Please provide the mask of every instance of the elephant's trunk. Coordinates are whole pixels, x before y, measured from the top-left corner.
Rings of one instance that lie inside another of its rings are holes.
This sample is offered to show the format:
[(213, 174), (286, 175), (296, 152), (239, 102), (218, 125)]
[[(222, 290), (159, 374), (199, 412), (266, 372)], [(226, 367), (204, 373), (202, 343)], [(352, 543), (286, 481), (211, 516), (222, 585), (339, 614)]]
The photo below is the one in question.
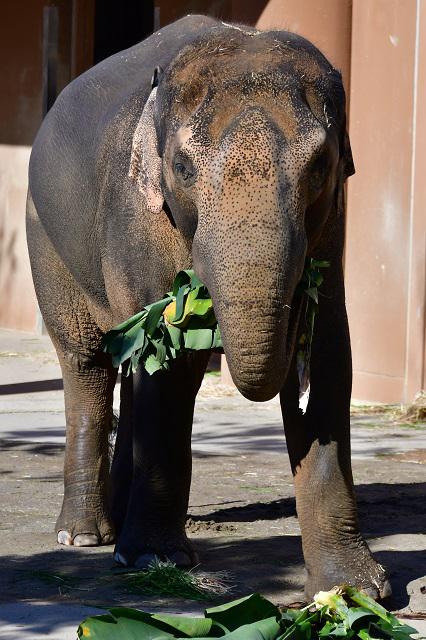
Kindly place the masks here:
[(228, 308), (219, 307), (217, 312), (222, 334), (224, 347), (228, 363), (233, 380), (240, 392), (250, 400), (259, 401), (267, 400), (273, 397), (278, 393), (284, 382), (288, 366), (286, 342), (290, 307), (286, 304), (269, 299), (250, 299), (248, 292), (241, 291), (242, 296), (246, 298), (246, 302), (230, 301)]
[[(231, 375), (239, 391), (250, 400), (265, 401), (275, 396), (283, 386), (288, 369), (293, 347), (293, 331), (289, 328), (290, 316), (297, 316), (297, 310), (291, 314), (294, 291), (303, 269), (305, 250), (304, 238), (295, 238), (291, 233), (272, 233), (265, 224), (262, 232), (249, 226), (238, 236), (238, 240), (229, 233), (227, 242), (222, 238), (221, 242), (208, 244), (216, 249), (210, 257), (196, 244), (194, 248), (194, 267), (209, 289), (222, 335), (223, 344)], [(262, 236), (270, 233), (269, 241), (262, 241)], [(223, 243), (229, 244), (227, 252), (223, 253)], [(256, 240), (247, 238), (256, 233)], [(245, 246), (243, 250), (237, 245), (241, 242)]]

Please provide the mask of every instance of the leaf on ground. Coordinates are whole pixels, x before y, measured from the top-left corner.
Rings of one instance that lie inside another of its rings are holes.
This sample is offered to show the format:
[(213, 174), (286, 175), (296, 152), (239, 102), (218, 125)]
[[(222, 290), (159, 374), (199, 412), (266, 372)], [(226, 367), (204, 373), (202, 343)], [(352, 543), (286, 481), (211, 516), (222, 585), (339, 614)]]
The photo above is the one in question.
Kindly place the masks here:
[(276, 606), (259, 594), (255, 593), (240, 599), (215, 607), (207, 609), (205, 613), (206, 617), (210, 617), (216, 622), (224, 626), (227, 630), (232, 631), (243, 625), (251, 623), (274, 616), (279, 616), (279, 611)]

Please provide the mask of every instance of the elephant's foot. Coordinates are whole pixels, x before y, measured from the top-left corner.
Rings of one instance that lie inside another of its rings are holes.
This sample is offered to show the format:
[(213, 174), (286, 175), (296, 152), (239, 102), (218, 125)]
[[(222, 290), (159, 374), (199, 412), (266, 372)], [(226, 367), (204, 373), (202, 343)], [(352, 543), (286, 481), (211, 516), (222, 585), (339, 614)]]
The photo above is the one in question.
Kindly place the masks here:
[(305, 595), (310, 602), (313, 598), (314, 594), (319, 591), (329, 590), (335, 586), (348, 584), (362, 590), (375, 600), (381, 600), (391, 595), (392, 591), (385, 569), (378, 563), (374, 559), (364, 540), (360, 539), (355, 545), (349, 544), (341, 550), (337, 548), (320, 549), (319, 554), (324, 555), (322, 560), (314, 555), (311, 562), (306, 559), (307, 580), (305, 586)]
[[(56, 523), (57, 541), (60, 544), (70, 546), (95, 546), (112, 544), (115, 539), (114, 528), (106, 511), (103, 507), (101, 498), (97, 499), (98, 505), (91, 504), (91, 508), (90, 512), (82, 507), (81, 498), (76, 505), (76, 501), (64, 499), (61, 513)], [(90, 496), (92, 503), (95, 496)]]
[(120, 535), (114, 551), (114, 561), (123, 566), (135, 567), (139, 569), (145, 569), (154, 559), (159, 559), (164, 561), (169, 560), (180, 567), (188, 567), (195, 566), (199, 561), (197, 553), (188, 539), (185, 534), (177, 536), (152, 535), (148, 536), (146, 534), (136, 541), (133, 536), (127, 538), (124, 530)]

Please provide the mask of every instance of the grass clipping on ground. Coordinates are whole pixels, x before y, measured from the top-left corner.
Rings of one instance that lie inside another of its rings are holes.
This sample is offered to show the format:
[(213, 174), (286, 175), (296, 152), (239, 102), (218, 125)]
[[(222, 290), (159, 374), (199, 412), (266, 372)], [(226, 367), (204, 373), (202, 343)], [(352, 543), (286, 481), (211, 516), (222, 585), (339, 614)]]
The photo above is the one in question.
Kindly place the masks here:
[(87, 618), (77, 629), (78, 638), (91, 638), (95, 640), (166, 640), (174, 638), (223, 638), (227, 640), (317, 640), (336, 637), (358, 640), (410, 640), (411, 635), (417, 633), (415, 629), (402, 623), (384, 608), (363, 593), (351, 587), (345, 586), (316, 594), (313, 603), (301, 609), (280, 609), (257, 593), (207, 610), (202, 618), (160, 614), (152, 614), (129, 608), (111, 608), (106, 614)]
[(147, 570), (131, 572), (126, 571), (122, 575), (128, 591), (145, 595), (156, 595), (176, 597), (193, 600), (213, 600), (221, 596), (227, 595), (231, 591), (231, 587), (228, 582), (228, 576), (226, 572), (207, 573), (196, 570), (185, 571), (177, 567), (173, 562), (156, 559), (148, 565)]

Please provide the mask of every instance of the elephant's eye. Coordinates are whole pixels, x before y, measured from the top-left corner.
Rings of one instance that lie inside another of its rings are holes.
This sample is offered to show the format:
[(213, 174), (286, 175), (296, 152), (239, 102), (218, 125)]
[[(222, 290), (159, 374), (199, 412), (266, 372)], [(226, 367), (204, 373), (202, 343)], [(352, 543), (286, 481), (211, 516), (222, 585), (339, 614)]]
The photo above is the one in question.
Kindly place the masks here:
[(185, 183), (189, 183), (195, 174), (186, 166), (181, 162), (177, 161), (179, 162), (175, 162), (174, 167), (174, 171), (176, 176), (180, 178)]

